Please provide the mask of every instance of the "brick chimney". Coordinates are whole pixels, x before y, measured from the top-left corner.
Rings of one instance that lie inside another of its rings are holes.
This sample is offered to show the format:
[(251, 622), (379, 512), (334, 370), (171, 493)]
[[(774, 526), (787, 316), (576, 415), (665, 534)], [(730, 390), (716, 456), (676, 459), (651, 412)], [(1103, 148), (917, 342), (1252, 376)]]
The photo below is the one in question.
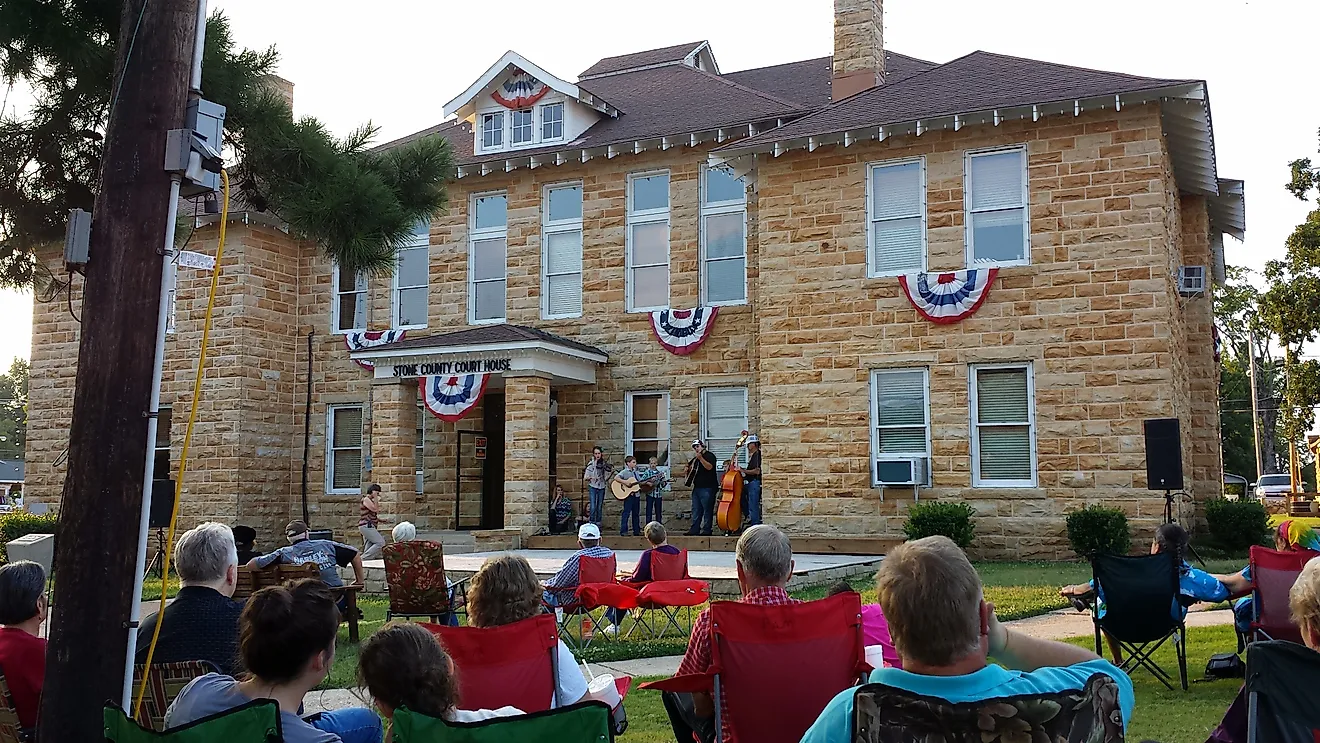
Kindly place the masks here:
[(263, 82), (274, 92), (284, 99), (290, 109), (293, 109), (294, 85), (292, 82), (273, 74), (268, 74), (263, 77)]
[(836, 101), (882, 84), (885, 73), (883, 34), (883, 0), (834, 0), (834, 47), (832, 65), (832, 99)]

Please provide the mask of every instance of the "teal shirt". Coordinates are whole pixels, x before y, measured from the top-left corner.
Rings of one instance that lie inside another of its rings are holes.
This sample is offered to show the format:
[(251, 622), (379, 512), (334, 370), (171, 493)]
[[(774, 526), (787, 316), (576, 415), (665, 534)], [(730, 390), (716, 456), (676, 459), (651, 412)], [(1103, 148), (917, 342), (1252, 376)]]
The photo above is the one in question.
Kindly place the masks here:
[[(989, 665), (974, 673), (960, 676), (934, 676), (914, 674), (897, 668), (884, 668), (873, 671), (868, 680), (953, 703), (972, 702), (991, 698), (1033, 694), (1052, 693), (1082, 688), (1087, 680), (1096, 673), (1103, 673), (1115, 679), (1119, 689), (1119, 700), (1126, 729), (1134, 707), (1134, 691), (1130, 678), (1108, 661), (1095, 660), (1064, 667), (1049, 667), (1030, 672), (1012, 671), (996, 665)], [(832, 699), (802, 739), (801, 743), (850, 743), (855, 687), (842, 691)]]

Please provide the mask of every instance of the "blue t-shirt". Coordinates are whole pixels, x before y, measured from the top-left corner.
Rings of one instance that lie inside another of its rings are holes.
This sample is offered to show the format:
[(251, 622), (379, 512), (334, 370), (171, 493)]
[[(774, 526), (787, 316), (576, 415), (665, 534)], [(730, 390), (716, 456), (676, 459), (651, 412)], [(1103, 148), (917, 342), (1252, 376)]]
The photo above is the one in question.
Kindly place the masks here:
[[(1218, 602), (1226, 600), (1230, 591), (1213, 575), (1193, 567), (1184, 561), (1179, 568), (1179, 589), (1182, 596), (1195, 601)], [(1187, 607), (1180, 601), (1176, 599), (1171, 609), (1171, 616), (1180, 620), (1187, 614)], [(1103, 591), (1097, 591), (1098, 616), (1103, 616), (1105, 612)], [(1093, 579), (1089, 584), (1094, 590), (1095, 584)], [(1249, 569), (1243, 571), (1245, 576)]]
[[(188, 684), (170, 706), (164, 722), (167, 728), (177, 727), (199, 719), (224, 712), (252, 701), (238, 689), (238, 681), (231, 677), (213, 673), (201, 676)], [(339, 736), (316, 728), (304, 721), (294, 712), (281, 710), (281, 727), (285, 743), (342, 743)]]
[[(1095, 660), (1064, 667), (1049, 667), (1030, 672), (1012, 671), (997, 665), (989, 665), (974, 673), (958, 676), (935, 676), (914, 674), (897, 668), (883, 668), (872, 671), (869, 681), (944, 700), (953, 703), (974, 702), (992, 698), (1034, 694), (1042, 694), (1081, 689), (1093, 674), (1103, 673), (1113, 678), (1119, 687), (1119, 701), (1126, 729), (1134, 707), (1134, 695), (1132, 683), (1128, 676), (1106, 660)], [(855, 687), (841, 692), (832, 699), (802, 739), (801, 743), (850, 743)]]

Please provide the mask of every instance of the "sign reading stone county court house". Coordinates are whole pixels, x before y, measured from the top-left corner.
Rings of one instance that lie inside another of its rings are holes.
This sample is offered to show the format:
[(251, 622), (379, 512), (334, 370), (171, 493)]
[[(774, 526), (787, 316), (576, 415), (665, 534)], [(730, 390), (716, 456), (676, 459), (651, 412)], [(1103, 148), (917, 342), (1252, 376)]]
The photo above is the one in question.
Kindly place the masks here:
[(511, 370), (511, 358), (506, 358), (495, 359), (411, 364), (393, 365), (393, 377), (408, 377), (453, 374), (468, 374), (486, 372), (502, 372)]

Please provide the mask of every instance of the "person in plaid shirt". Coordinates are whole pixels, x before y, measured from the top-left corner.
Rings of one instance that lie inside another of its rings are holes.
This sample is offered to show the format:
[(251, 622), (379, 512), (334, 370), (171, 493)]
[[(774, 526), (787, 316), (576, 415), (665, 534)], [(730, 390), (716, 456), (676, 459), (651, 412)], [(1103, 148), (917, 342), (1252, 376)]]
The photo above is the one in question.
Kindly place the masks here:
[(545, 603), (551, 606), (566, 606), (574, 601), (576, 589), (579, 584), (580, 568), (580, 560), (582, 556), (601, 558), (611, 557), (614, 553), (608, 548), (601, 545), (601, 534), (598, 526), (591, 523), (581, 525), (578, 533), (580, 549), (570, 556), (558, 572), (544, 583), (545, 588), (544, 597)]
[[(744, 532), (736, 544), (735, 553), (738, 580), (742, 594), (741, 603), (772, 606), (800, 603), (797, 599), (790, 598), (785, 588), (792, 574), (793, 564), (790, 540), (774, 526), (756, 525)], [(662, 699), (678, 741), (698, 740), (707, 743), (714, 740), (715, 731), (713, 702), (711, 695), (702, 693), (690, 694), (663, 692)], [(706, 672), (711, 664), (711, 628), (709, 608), (701, 612), (693, 626), (687, 649), (678, 670), (678, 675)], [(722, 698), (722, 717), (726, 722), (723, 735), (724, 743), (734, 741), (728, 721), (727, 706)]]

